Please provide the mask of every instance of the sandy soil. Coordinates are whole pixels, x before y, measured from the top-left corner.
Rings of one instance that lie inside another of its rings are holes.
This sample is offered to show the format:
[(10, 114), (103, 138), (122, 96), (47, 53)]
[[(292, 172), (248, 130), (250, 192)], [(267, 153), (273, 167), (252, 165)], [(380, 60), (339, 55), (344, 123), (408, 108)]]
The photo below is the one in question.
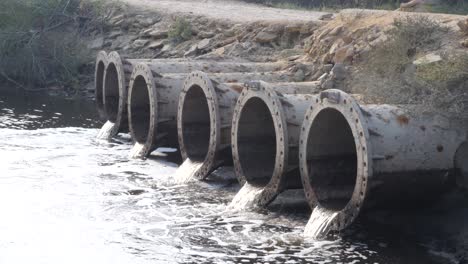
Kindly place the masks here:
[(224, 0), (140, 0), (121, 0), (125, 3), (136, 8), (152, 9), (156, 11), (172, 14), (182, 13), (196, 15), (201, 15), (209, 18), (223, 20), (230, 20), (234, 22), (246, 22), (265, 21), (269, 22), (292, 21), (316, 21), (323, 15), (328, 13), (322, 12), (281, 9), (234, 1)]

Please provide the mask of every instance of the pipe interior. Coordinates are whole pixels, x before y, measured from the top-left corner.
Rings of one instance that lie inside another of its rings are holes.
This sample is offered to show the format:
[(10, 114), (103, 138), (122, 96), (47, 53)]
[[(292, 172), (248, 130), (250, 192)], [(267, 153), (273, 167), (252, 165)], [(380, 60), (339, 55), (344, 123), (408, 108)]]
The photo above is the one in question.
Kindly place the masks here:
[(465, 188), (468, 188), (468, 142), (465, 142), (461, 144), (456, 152), (455, 158), (456, 178), (458, 186)]
[(117, 69), (114, 63), (109, 63), (109, 64), (106, 70), (104, 86), (105, 106), (104, 104), (106, 114), (109, 121), (116, 122), (118, 113), (119, 103), (119, 87), (118, 74)]
[(338, 111), (334, 109), (328, 108), (321, 111), (313, 121), (308, 137), (307, 148), (307, 161), (309, 172), (309, 180), (318, 200), (318, 203), (323, 207), (330, 210), (342, 210), (348, 203), (351, 199), (354, 191), (357, 175), (357, 158), (356, 147), (352, 131), (344, 116)]
[(96, 81), (96, 88), (95, 86), (96, 92), (96, 103), (98, 107), (98, 109), (103, 109), (103, 84), (104, 76), (105, 64), (101, 61), (99, 61), (97, 66)]
[(263, 100), (256, 98), (250, 98), (245, 104), (242, 109), (237, 130), (237, 136), (239, 160), (245, 177), (250, 184), (262, 187), (267, 185), (270, 181), (275, 168), (276, 158), (276, 133), (273, 120), (272, 115), (268, 107)]
[(190, 88), (185, 96), (182, 112), (182, 129), (184, 144), (188, 157), (193, 161), (204, 161), (208, 153), (210, 141), (210, 133), (211, 129), (209, 108), (206, 97), (201, 87), (195, 85)]
[(150, 108), (150, 99), (147, 85), (146, 80), (140, 75), (135, 78), (131, 91), (130, 98), (131, 124), (134, 136), (134, 140), (139, 143), (144, 144), (147, 140), (150, 131), (149, 130), (151, 117)]

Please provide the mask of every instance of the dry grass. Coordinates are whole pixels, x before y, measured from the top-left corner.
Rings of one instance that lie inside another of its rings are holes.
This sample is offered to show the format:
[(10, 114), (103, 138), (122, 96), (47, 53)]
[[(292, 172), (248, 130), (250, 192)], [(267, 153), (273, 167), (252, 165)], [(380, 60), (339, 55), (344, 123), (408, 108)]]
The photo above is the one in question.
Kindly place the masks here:
[(27, 90), (33, 90), (50, 86), (64, 86), (77, 88), (78, 79), (83, 65), (90, 61), (90, 56), (80, 40), (80, 36), (94, 18), (100, 5), (99, 1), (92, 2), (76, 0), (1, 0), (0, 5), (2, 12), (0, 16), (0, 79), (13, 83), (17, 87)]
[[(374, 102), (397, 104), (407, 104), (416, 105), (415, 109), (421, 112), (435, 112), (444, 113), (448, 116), (454, 118), (468, 120), (468, 54), (464, 52), (457, 52), (453, 50), (442, 52), (441, 42), (448, 32), (448, 29), (425, 17), (418, 16), (395, 20), (393, 29), (388, 32), (388, 40), (373, 49), (368, 56), (358, 65), (359, 71), (354, 77), (356, 84), (353, 92), (363, 93)], [(419, 65), (412, 64), (418, 58), (432, 52), (441, 55), (442, 61)]]

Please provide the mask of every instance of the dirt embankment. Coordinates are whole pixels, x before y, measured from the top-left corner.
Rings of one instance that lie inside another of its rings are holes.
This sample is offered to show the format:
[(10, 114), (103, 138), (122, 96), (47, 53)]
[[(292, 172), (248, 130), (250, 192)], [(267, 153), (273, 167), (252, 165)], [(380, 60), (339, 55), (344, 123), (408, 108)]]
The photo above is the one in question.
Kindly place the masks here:
[(115, 50), (132, 57), (164, 58), (173, 57), (201, 57), (215, 59), (229, 59), (257, 61), (268, 61), (287, 60), (293, 63), (297, 81), (320, 81), (322, 89), (334, 88), (364, 95), (364, 99), (371, 102), (418, 105), (423, 112), (443, 112), (449, 118), (468, 120), (468, 64), (468, 24), (466, 16), (361, 10), (344, 10), (336, 14), (306, 11), (277, 9), (232, 1), (144, 0), (124, 0), (123, 4), (110, 6), (105, 26), (90, 33), (90, 48), (95, 49)]

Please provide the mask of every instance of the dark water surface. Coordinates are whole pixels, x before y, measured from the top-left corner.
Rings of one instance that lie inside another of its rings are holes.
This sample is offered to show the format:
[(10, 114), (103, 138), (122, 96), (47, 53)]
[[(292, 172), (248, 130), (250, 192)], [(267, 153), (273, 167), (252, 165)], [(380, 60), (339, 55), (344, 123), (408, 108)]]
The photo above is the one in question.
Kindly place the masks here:
[[(187, 185), (174, 185), (171, 180), (177, 165), (161, 157), (141, 161), (128, 159), (131, 143), (128, 135), (123, 135), (111, 143), (95, 141), (99, 125), (92, 103), (53, 98), (31, 99), (0, 96), (0, 263), (178, 263), (463, 263), (459, 244), (466, 241), (450, 241), (444, 234), (439, 237), (411, 231), (411, 227), (403, 229), (398, 226), (380, 225), (364, 219), (340, 237), (331, 237), (323, 242), (303, 239), (302, 232), (310, 214), (305, 203), (300, 198), (282, 199), (271, 206), (269, 211), (254, 213), (226, 213), (226, 207), (240, 187), (229, 180), (215, 180)], [(463, 219), (458, 218), (458, 225), (464, 225)]]

